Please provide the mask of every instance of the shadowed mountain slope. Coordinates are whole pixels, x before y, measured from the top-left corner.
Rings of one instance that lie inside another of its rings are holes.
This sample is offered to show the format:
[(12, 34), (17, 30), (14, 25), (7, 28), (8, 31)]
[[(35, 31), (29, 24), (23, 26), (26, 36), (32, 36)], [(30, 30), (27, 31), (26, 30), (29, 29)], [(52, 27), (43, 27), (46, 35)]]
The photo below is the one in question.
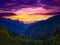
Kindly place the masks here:
[(55, 31), (56, 31), (58, 27), (60, 31), (60, 15), (58, 15), (53, 17), (52, 17), (44, 21), (40, 21), (35, 23), (36, 24), (33, 24), (28, 28), (27, 29), (24, 34), (25, 34), (26, 39), (27, 38), (40, 40), (39, 39), (41, 40), (46, 39), (53, 36)]

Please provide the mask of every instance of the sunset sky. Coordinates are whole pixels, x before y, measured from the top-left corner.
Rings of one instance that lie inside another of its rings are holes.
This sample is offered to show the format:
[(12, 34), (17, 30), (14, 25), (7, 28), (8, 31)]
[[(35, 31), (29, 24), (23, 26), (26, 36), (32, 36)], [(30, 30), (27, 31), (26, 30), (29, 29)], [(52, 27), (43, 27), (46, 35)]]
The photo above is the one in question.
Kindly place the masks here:
[[(34, 0), (26, 0), (28, 1), (23, 0), (19, 1), (20, 0), (10, 0), (10, 3), (8, 0), (6, 1), (2, 0), (4, 1), (1, 0), (0, 7), (0, 13), (10, 13), (8, 12), (12, 13), (11, 12), (17, 15), (10, 15), (12, 16), (4, 15), (3, 18), (9, 18), (13, 20), (17, 20), (22, 22), (26, 24), (34, 23), (34, 22), (48, 19), (49, 18), (56, 15), (58, 13), (60, 13), (60, 0), (48, 0), (50, 1), (45, 0), (41, 1), (43, 0), (39, 1), (41, 0), (35, 0), (35, 3)], [(4, 8), (5, 11), (3, 11)], [(8, 4), (8, 2), (9, 2), (9, 3)], [(31, 2), (32, 2), (32, 3), (31, 4)], [(19, 8), (19, 6), (20, 6), (20, 7)], [(24, 7), (25, 7), (25, 8), (24, 9)], [(15, 10), (16, 9), (18, 10)], [(6, 11), (7, 10), (9, 11)]]
[(51, 14), (46, 15), (46, 13), (55, 12), (51, 10), (47, 10), (40, 7), (36, 7), (30, 8), (32, 7), (28, 8), (22, 8), (22, 9), (12, 13), (15, 13), (17, 15), (7, 16), (3, 16), (3, 18), (9, 18), (13, 20), (16, 20), (21, 21), (26, 24), (28, 24), (33, 23), (37, 21), (49, 19), (47, 18), (51, 17), (55, 15)]

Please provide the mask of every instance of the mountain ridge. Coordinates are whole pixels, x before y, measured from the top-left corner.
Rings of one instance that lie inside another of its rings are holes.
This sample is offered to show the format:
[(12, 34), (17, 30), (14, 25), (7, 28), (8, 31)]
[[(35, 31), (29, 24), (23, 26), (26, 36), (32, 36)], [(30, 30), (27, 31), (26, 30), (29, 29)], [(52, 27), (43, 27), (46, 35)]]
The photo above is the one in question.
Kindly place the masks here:
[[(39, 21), (35, 23), (27, 25), (25, 25), (16, 21), (11, 20), (11, 19), (0, 18), (0, 24), (3, 25), (11, 31), (16, 33), (23, 37), (31, 39), (40, 40), (44, 40), (48, 38), (53, 36), (54, 32), (58, 29), (55, 29), (58, 27), (60, 31), (60, 15), (56, 15), (56, 16), (50, 18), (46, 20)], [(23, 26), (22, 27), (22, 25), (23, 25)], [(24, 27), (25, 27), (25, 28), (24, 29)]]

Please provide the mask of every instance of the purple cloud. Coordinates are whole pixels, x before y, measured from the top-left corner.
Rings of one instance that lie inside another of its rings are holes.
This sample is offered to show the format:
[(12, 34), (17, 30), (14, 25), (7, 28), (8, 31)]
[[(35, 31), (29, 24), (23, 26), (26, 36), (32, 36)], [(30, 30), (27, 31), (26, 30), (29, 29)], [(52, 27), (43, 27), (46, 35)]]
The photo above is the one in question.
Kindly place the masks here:
[(0, 17), (7, 16), (13, 16), (17, 14), (12, 13), (0, 13)]

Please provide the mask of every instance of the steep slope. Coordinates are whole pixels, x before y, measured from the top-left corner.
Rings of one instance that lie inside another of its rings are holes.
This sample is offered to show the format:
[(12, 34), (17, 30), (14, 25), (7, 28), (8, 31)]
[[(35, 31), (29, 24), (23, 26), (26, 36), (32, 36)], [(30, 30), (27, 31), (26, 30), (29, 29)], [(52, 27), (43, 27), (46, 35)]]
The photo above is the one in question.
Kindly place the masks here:
[(18, 34), (21, 34), (22, 36), (22, 32), (28, 27), (28, 25), (15, 21), (14, 21), (10, 19), (0, 18), (0, 24), (4, 26), (6, 26), (4, 27), (10, 30), (8, 31), (15, 32)]
[(53, 17), (52, 17), (44, 21), (41, 22), (43, 23), (39, 22), (38, 22), (32, 25), (28, 28), (27, 29), (24, 34), (25, 34), (26, 39), (27, 38), (34, 39), (40, 40), (38, 39), (43, 40), (53, 36), (55, 31), (56, 31), (58, 27), (60, 31), (60, 15), (58, 15)]
[(0, 45), (19, 45), (19, 44), (10, 34), (7, 30), (6, 28), (2, 27), (0, 27)]

